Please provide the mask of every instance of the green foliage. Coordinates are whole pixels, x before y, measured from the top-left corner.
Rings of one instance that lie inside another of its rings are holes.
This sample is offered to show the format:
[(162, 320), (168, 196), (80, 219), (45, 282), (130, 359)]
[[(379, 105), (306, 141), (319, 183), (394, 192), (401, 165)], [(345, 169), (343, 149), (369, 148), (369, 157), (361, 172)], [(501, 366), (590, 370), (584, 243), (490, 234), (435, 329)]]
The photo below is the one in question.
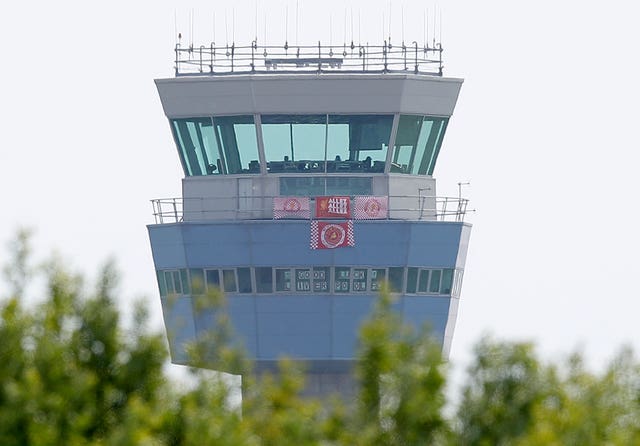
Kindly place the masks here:
[(640, 365), (630, 350), (622, 350), (602, 374), (587, 371), (579, 354), (571, 356), (565, 364), (544, 364), (530, 344), (483, 340), (478, 344), (458, 405), (448, 412), (445, 389), (447, 368), (427, 329), (414, 332), (401, 324), (388, 289), (384, 289), (368, 320), (362, 326), (357, 370), (358, 390), (352, 401), (337, 398), (319, 401), (302, 397), (304, 371), (298, 364), (282, 359), (278, 373), (258, 375), (251, 372), (251, 365), (236, 344), (224, 310), (224, 296), (217, 292), (194, 300), (195, 308), (213, 311), (220, 328), (189, 348), (194, 361), (203, 366), (222, 363), (244, 373), (241, 406), (227, 376), (194, 371), (195, 386), (186, 389), (167, 379), (162, 370), (167, 358), (164, 336), (147, 332), (144, 306), (135, 306), (132, 328), (124, 329), (114, 299), (118, 278), (112, 263), (103, 267), (93, 291), (86, 292), (81, 279), (65, 270), (58, 259), (41, 269), (46, 276), (43, 300), (37, 304), (25, 305), (24, 292), (37, 269), (29, 267), (29, 235), (23, 232), (11, 246), (13, 260), (4, 271), (11, 290), (0, 304), (0, 445), (8, 445), (274, 445), (614, 445), (640, 444)]

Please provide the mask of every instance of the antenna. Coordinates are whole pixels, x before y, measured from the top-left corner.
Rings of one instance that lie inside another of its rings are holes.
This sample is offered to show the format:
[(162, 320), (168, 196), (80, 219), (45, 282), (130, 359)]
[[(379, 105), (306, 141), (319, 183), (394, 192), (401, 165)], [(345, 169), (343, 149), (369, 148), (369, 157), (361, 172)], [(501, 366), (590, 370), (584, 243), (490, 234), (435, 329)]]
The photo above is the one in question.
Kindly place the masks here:
[(285, 14), (285, 46), (288, 46), (288, 4), (286, 5)]
[(329, 15), (329, 28), (330, 32), (329, 39), (330, 47), (332, 47), (332, 14), (330, 10)]
[(232, 46), (235, 42), (235, 6), (232, 10)]
[(433, 46), (435, 49), (436, 37), (435, 39), (436, 31), (436, 24), (437, 8), (438, 7), (434, 6), (434, 14), (433, 23), (434, 27), (433, 34)]
[(402, 39), (402, 44), (404, 47), (404, 5), (401, 5), (401, 21)]
[(176, 47), (178, 43), (178, 39), (177, 22), (177, 11), (178, 10), (174, 9), (174, 33), (175, 43)]
[(360, 46), (361, 42), (361, 11), (362, 10), (358, 9), (358, 43)]
[(227, 47), (228, 45), (228, 21), (227, 10), (225, 7), (225, 40)]
[(254, 15), (255, 33), (255, 41), (257, 45), (258, 37), (258, 0), (255, 0), (255, 11)]
[(190, 47), (193, 48), (194, 37), (193, 34), (193, 9), (191, 9), (190, 16)]
[(440, 20), (439, 38), (440, 47), (442, 47), (442, 7), (439, 12)]
[(427, 32), (428, 28), (427, 17), (427, 9), (426, 9), (424, 10), (423, 11), (423, 42), (425, 49), (427, 46)]
[(353, 26), (353, 7), (351, 7), (351, 44), (353, 48), (354, 35)]
[(343, 31), (343, 46), (346, 46), (346, 39), (347, 21), (347, 10), (346, 6), (344, 10)]
[(391, 0), (389, 2), (389, 31), (388, 35), (389, 39), (389, 46), (391, 43), (391, 30), (392, 12), (392, 5)]
[(299, 17), (298, 10), (299, 4), (298, 0), (296, 0), (296, 45), (300, 44), (299, 43), (298, 36), (298, 21)]

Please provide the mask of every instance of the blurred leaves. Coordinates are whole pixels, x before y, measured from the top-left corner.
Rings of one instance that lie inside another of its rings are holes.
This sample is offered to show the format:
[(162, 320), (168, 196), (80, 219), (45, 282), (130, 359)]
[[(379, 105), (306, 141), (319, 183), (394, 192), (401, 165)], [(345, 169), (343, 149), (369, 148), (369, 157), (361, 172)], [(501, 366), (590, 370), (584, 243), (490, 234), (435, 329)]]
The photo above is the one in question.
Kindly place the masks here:
[[(304, 396), (304, 366), (283, 358), (275, 373), (257, 374), (237, 344), (225, 312), (225, 298), (220, 292), (193, 298), (194, 308), (215, 317), (217, 328), (189, 347), (193, 363), (208, 367), (223, 363), (225, 368), (244, 372), (241, 405), (237, 393), (226, 374), (196, 372), (191, 388), (168, 379), (162, 370), (167, 360), (165, 337), (145, 329), (147, 313), (141, 303), (135, 306), (131, 329), (124, 328), (114, 298), (118, 275), (112, 261), (105, 264), (92, 291), (86, 291), (81, 277), (65, 269), (60, 259), (48, 261), (45, 268), (34, 269), (29, 265), (29, 232), (20, 233), (10, 247), (11, 260), (4, 270), (10, 290), (0, 293), (0, 445), (462, 445), (640, 445), (640, 364), (630, 349), (623, 349), (600, 374), (588, 371), (580, 354), (574, 354), (559, 364), (542, 362), (531, 344), (482, 339), (477, 345), (458, 401), (446, 401), (447, 366), (427, 329), (413, 331), (404, 326), (395, 311), (392, 294), (385, 288), (361, 329), (355, 396), (331, 396), (319, 401)], [(42, 303), (27, 305), (22, 297), (37, 271), (45, 277)]]

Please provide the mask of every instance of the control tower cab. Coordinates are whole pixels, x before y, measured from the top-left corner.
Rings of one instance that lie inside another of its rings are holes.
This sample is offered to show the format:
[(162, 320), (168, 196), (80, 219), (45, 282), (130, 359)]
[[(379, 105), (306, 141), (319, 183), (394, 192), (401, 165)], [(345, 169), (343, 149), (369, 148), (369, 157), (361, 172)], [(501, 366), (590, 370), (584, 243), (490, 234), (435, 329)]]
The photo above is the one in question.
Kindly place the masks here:
[[(406, 323), (419, 327), (428, 323), (447, 357), (453, 336), (471, 226), (463, 221), (467, 204), (465, 198), (438, 198), (433, 175), (463, 80), (442, 76), (441, 47), (393, 46), (386, 42), (382, 46), (310, 47), (211, 46), (176, 48), (176, 77), (155, 81), (184, 172), (181, 198), (153, 200), (155, 220), (148, 228), (173, 363), (193, 364), (185, 346), (204, 337), (216, 325), (216, 310), (200, 306), (198, 297), (218, 288), (226, 294), (228, 316), (237, 338), (255, 362), (258, 371), (272, 368), (281, 356), (304, 361), (319, 393), (323, 384), (336, 389), (349, 377), (354, 365), (359, 324), (369, 314), (382, 282), (387, 282), (397, 297), (395, 307)], [(224, 366), (214, 363), (207, 365), (217, 370)]]

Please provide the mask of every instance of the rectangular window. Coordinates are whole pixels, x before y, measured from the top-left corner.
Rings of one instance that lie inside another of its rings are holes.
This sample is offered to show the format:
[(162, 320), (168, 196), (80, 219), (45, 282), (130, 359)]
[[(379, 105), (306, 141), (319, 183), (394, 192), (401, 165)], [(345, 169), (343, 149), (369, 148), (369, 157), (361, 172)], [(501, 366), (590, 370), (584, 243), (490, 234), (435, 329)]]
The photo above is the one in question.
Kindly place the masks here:
[(311, 274), (312, 274), (310, 269), (295, 269), (296, 281), (296, 291), (303, 292), (309, 292), (311, 289)]
[(391, 172), (419, 175), (432, 175), (437, 159), (449, 118), (410, 115), (401, 115), (399, 121), (392, 160)]
[(327, 115), (261, 115), (261, 121), (264, 149), (269, 173), (324, 172), (326, 125)]
[(313, 267), (313, 292), (329, 292), (329, 287), (330, 280), (329, 273), (330, 269), (327, 267)]
[(183, 294), (183, 290), (180, 272), (179, 270), (169, 270), (164, 273), (165, 277), (165, 281), (167, 288), (167, 295)]
[(235, 274), (235, 269), (223, 269), (223, 276), (224, 292), (237, 292), (237, 286)]
[(260, 173), (256, 129), (254, 122), (253, 116), (228, 116), (226, 117), (214, 117), (213, 121), (215, 125), (215, 136), (220, 148), (220, 152), (223, 158), (221, 167), (222, 173), (231, 174), (251, 173), (252, 174)]
[(404, 267), (389, 267), (389, 283), (392, 291), (399, 292), (403, 292), (404, 271)]
[(367, 283), (368, 269), (360, 269), (354, 268), (352, 273), (353, 277), (353, 291), (358, 291), (360, 292), (367, 291)]
[(237, 268), (238, 282), (239, 292), (244, 294), (248, 293), (252, 293), (253, 290), (251, 276), (251, 269), (247, 267), (243, 267), (241, 268)]
[(416, 293), (417, 289), (418, 269), (418, 268), (413, 267), (409, 267), (407, 271), (407, 288), (406, 292), (409, 293)]
[(206, 283), (207, 287), (207, 291), (220, 290), (220, 285), (219, 272), (216, 268), (215, 270), (205, 270)]
[(181, 161), (184, 169), (185, 175), (190, 176), (210, 175), (222, 173), (222, 164), (221, 157), (218, 146), (211, 119), (207, 117), (197, 118), (175, 119), (171, 121), (174, 138), (178, 147)]
[(196, 269), (190, 269), (189, 271), (190, 275), (190, 279), (192, 294), (196, 295), (200, 295), (205, 293), (205, 285), (204, 274), (203, 269), (200, 268)]
[(160, 294), (160, 296), (164, 297), (167, 296), (167, 289), (165, 280), (165, 276), (163, 271), (157, 271), (156, 273)]
[(418, 286), (418, 292), (422, 293), (426, 293), (428, 292), (428, 288), (429, 280), (430, 270), (426, 269), (421, 269), (420, 272)]
[(273, 286), (272, 267), (255, 267), (257, 293), (273, 293)]
[(345, 293), (350, 291), (350, 267), (335, 267), (335, 282), (334, 291), (338, 293)]
[(377, 291), (380, 289), (381, 285), (386, 279), (386, 269), (371, 269), (371, 280), (370, 291)]
[(286, 292), (291, 291), (291, 270), (287, 268), (288, 269), (275, 268), (275, 276), (276, 284), (275, 282), (276, 292), (288, 291)]
[(442, 273), (441, 294), (447, 294), (447, 295), (451, 294), (452, 290), (453, 276), (453, 269), (444, 269)]
[(431, 279), (429, 288), (429, 292), (432, 293), (439, 293), (440, 291), (441, 274), (441, 270), (433, 270), (431, 274)]
[(344, 172), (383, 172), (386, 159), (393, 121), (393, 115), (330, 115), (328, 119), (327, 144), (327, 170), (339, 173)]

